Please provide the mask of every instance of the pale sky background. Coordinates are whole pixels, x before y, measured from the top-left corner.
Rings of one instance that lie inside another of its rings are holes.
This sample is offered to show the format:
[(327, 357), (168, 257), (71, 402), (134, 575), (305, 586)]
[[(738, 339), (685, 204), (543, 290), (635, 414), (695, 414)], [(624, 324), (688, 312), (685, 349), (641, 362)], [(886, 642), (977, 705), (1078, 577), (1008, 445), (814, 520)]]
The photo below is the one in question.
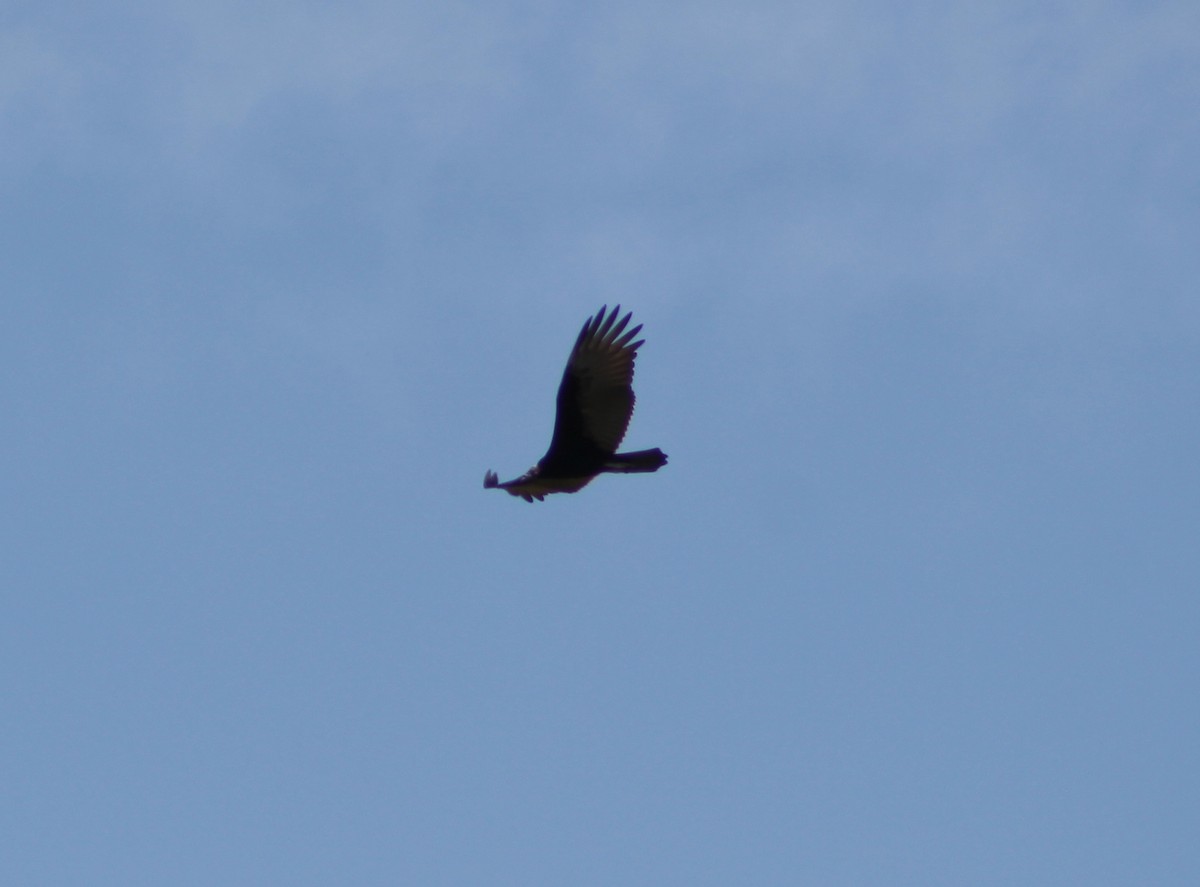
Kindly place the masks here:
[[(0, 882), (7, 884), (818, 885), (1197, 884), (1200, 867), (1200, 3), (564, 2), (0, 2), (0, 539)], [(601, 479), (581, 493), (531, 505), (481, 487), (486, 468), (511, 479), (545, 452), (562, 364), (585, 317), (618, 301), (645, 325), (628, 448), (663, 447), (672, 461), (655, 476)]]

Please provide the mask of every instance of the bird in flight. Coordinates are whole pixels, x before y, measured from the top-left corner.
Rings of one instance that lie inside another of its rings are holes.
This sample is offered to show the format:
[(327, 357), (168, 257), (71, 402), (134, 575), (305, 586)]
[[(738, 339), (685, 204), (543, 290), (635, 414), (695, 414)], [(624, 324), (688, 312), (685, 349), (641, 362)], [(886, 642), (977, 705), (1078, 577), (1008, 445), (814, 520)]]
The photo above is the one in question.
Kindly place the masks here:
[(645, 340), (631, 341), (642, 328), (640, 324), (626, 331), (631, 312), (618, 321), (619, 304), (606, 316), (606, 306), (585, 322), (570, 354), (557, 394), (557, 412), (550, 448), (534, 467), (515, 480), (501, 483), (494, 471), (485, 472), (484, 489), (500, 488), (529, 502), (543, 499), (547, 493), (576, 493), (600, 473), (653, 473), (667, 463), (667, 456), (658, 448), (622, 453), (615, 452), (626, 432), (636, 402), (632, 387), (636, 352)]

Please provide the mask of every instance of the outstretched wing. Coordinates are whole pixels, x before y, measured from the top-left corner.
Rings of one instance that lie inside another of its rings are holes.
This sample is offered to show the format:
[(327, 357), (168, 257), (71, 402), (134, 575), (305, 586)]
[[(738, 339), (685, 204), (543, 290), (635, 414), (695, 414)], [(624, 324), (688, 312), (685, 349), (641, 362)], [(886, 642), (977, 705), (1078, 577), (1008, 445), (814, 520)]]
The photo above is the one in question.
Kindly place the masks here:
[(631, 341), (643, 327), (638, 325), (626, 331), (631, 312), (618, 321), (619, 304), (606, 316), (606, 306), (584, 324), (570, 355), (557, 395), (557, 412), (550, 452), (562, 458), (581, 451), (608, 456), (614, 454), (624, 436), (634, 409), (635, 399), (632, 386), (636, 353), (644, 340)]

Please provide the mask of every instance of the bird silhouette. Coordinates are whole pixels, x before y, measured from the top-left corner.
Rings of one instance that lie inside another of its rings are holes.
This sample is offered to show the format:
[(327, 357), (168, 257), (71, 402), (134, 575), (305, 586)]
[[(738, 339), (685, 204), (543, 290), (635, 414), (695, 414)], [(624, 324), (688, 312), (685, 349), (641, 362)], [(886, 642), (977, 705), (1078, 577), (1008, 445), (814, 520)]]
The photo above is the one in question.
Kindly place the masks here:
[(531, 503), (550, 493), (576, 493), (601, 473), (653, 473), (667, 463), (667, 456), (658, 448), (622, 453), (616, 451), (626, 432), (636, 402), (632, 387), (636, 354), (644, 340), (631, 341), (642, 328), (640, 324), (626, 331), (631, 312), (618, 321), (619, 305), (606, 315), (606, 306), (585, 322), (571, 351), (557, 394), (557, 412), (551, 443), (545, 455), (528, 472), (514, 480), (501, 483), (493, 470), (485, 473), (484, 488), (500, 488)]

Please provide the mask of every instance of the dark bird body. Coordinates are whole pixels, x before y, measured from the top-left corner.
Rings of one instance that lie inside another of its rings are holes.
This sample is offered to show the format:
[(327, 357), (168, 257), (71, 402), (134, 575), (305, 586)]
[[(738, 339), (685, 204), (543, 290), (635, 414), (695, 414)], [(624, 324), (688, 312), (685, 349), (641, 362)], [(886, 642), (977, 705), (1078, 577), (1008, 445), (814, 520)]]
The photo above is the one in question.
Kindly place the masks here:
[(502, 484), (491, 470), (485, 474), (484, 488), (500, 488), (529, 502), (551, 493), (571, 493), (579, 491), (599, 473), (649, 473), (667, 464), (667, 456), (658, 448), (617, 454), (633, 412), (635, 401), (632, 385), (636, 352), (645, 340), (631, 341), (642, 328), (640, 324), (626, 331), (631, 312), (618, 321), (619, 305), (606, 315), (606, 307), (585, 322), (568, 359), (557, 397), (557, 412), (552, 439), (548, 451), (530, 471), (516, 479)]

